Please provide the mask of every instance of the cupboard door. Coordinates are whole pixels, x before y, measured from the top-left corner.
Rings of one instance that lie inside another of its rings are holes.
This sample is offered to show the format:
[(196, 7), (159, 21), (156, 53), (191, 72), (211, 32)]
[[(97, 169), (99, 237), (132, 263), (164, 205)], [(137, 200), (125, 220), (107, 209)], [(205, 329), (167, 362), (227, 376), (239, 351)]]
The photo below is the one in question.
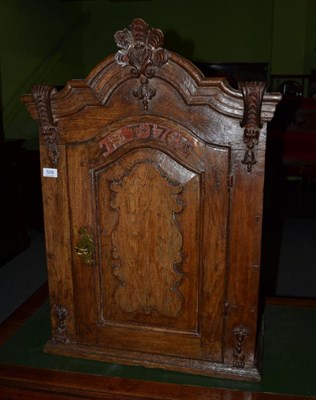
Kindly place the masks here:
[(78, 250), (73, 259), (73, 270), (76, 290), (77, 320), (80, 344), (98, 346), (111, 349), (196, 358), (222, 362), (223, 312), (226, 276), (228, 200), (227, 180), (229, 164), (229, 153), (227, 149), (205, 144), (179, 128), (177, 134), (191, 145), (184, 150), (173, 141), (165, 142), (154, 140), (121, 141), (121, 146), (98, 156), (96, 142), (67, 147), (70, 198), (75, 200), (71, 205), (73, 247)]

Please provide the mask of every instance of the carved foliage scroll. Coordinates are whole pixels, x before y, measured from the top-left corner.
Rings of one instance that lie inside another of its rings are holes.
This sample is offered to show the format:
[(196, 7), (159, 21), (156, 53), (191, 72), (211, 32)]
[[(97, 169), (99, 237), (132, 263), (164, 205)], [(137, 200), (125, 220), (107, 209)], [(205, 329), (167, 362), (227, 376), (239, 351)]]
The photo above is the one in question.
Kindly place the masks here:
[(256, 162), (254, 149), (257, 144), (258, 146), (260, 130), (262, 128), (261, 117), (261, 107), (264, 93), (266, 86), (266, 82), (239, 82), (239, 87), (242, 92), (244, 100), (244, 114), (241, 123), (241, 127), (245, 128), (244, 131), (244, 136), (243, 140), (247, 147), (242, 163), (246, 165), (248, 172), (251, 172), (253, 166)]
[(53, 338), (53, 341), (57, 343), (68, 343), (69, 339), (67, 338), (68, 334), (67, 329), (67, 324), (68, 312), (65, 306), (59, 304), (55, 304), (54, 306), (53, 304), (53, 310), (55, 314), (56, 323), (56, 327), (55, 334)]
[(233, 332), (234, 333), (235, 341), (236, 341), (235, 348), (233, 352), (233, 366), (237, 368), (244, 368), (245, 364), (245, 354), (243, 348), (243, 344), (246, 337), (247, 335), (248, 337), (248, 332), (245, 326), (241, 325), (237, 327), (236, 327)]
[(150, 162), (142, 162), (133, 166), (120, 182), (113, 182), (110, 187), (112, 194), (111, 207), (118, 211), (118, 221), (112, 233), (112, 247), (113, 273), (119, 282), (114, 294), (115, 303), (125, 312), (139, 312), (143, 314), (149, 314), (154, 311), (169, 317), (176, 317), (182, 308), (183, 298), (179, 288), (183, 274), (180, 269), (182, 244), (183, 239), (174, 215), (182, 211), (182, 207), (177, 196), (183, 189), (182, 185), (170, 182), (157, 167)]
[(51, 86), (39, 85), (35, 85), (32, 89), (32, 93), (35, 104), (38, 112), (40, 127), (40, 131), (43, 136), (45, 141), (48, 146), (48, 155), (53, 165), (56, 167), (59, 155), (58, 148), (56, 142), (57, 131), (58, 131), (57, 125), (54, 121), (51, 110), (51, 102), (50, 98), (51, 94), (55, 89)]
[(161, 47), (163, 44), (163, 33), (158, 29), (151, 29), (146, 22), (139, 18), (133, 20), (129, 27), (115, 33), (115, 42), (120, 49), (116, 55), (116, 60), (118, 64), (124, 67), (131, 66), (131, 73), (132, 77), (139, 78), (141, 86), (133, 92), (134, 96), (141, 100), (145, 109), (148, 109), (149, 101), (156, 95), (156, 90), (149, 85), (149, 79), (153, 78), (157, 69), (163, 66), (168, 60), (168, 56), (166, 50)]

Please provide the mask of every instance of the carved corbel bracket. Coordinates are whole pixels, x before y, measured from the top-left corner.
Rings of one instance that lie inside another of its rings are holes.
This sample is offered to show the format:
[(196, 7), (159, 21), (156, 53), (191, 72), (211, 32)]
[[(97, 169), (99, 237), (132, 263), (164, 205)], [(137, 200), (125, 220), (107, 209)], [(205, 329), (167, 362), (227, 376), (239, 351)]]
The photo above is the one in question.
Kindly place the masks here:
[(155, 76), (156, 69), (162, 67), (168, 60), (168, 54), (166, 50), (162, 48), (164, 35), (161, 30), (152, 28), (143, 20), (139, 18), (133, 20), (131, 24), (126, 28), (115, 33), (114, 38), (117, 45), (120, 49), (116, 54), (115, 58), (118, 64), (123, 67), (130, 66), (130, 72), (132, 77), (139, 79), (140, 83), (139, 88), (133, 91), (133, 95), (142, 101), (144, 109), (148, 109), (149, 101), (156, 95), (156, 90), (149, 85), (149, 80)]
[(233, 366), (237, 368), (244, 368), (245, 364), (245, 354), (243, 348), (243, 344), (245, 339), (248, 335), (248, 331), (244, 325), (240, 325), (233, 330), (233, 333), (236, 341), (235, 346), (233, 353)]
[(244, 135), (243, 140), (247, 147), (242, 163), (247, 165), (247, 171), (252, 172), (252, 166), (257, 162), (254, 150), (255, 146), (258, 145), (260, 132), (262, 127), (261, 116), (261, 106), (266, 86), (265, 82), (255, 82), (239, 82), (239, 87), (242, 92), (244, 101), (244, 111), (243, 118), (240, 125), (244, 128)]
[(51, 86), (41, 85), (35, 85), (32, 89), (32, 94), (39, 118), (40, 131), (43, 136), (45, 142), (48, 146), (48, 155), (53, 165), (56, 166), (59, 157), (59, 153), (57, 145), (56, 140), (58, 129), (57, 125), (54, 121), (51, 109), (51, 95), (55, 89)]

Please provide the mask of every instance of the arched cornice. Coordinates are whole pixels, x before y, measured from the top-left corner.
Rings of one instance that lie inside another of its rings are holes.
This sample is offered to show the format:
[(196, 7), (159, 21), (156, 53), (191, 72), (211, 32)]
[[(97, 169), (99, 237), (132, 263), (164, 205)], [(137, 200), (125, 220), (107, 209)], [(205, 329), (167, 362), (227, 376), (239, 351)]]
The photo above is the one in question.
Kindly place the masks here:
[[(55, 119), (77, 114), (87, 107), (96, 106), (107, 106), (111, 98), (117, 93), (122, 94), (116, 90), (128, 81), (135, 80), (135, 88), (133, 92), (136, 101), (146, 110), (150, 107), (150, 101), (155, 96), (159, 96), (159, 88), (156, 92), (157, 80), (162, 81), (177, 91), (187, 105), (203, 105), (211, 107), (215, 111), (240, 120), (244, 119), (244, 96), (242, 91), (233, 89), (224, 78), (206, 78), (198, 68), (180, 55), (162, 48), (163, 35), (161, 30), (149, 28), (148, 24), (140, 19), (135, 19), (127, 29), (116, 32), (115, 39), (119, 48), (118, 52), (106, 58), (93, 69), (86, 79), (69, 81), (63, 89), (51, 95), (51, 112)], [(276, 105), (280, 100), (280, 95), (276, 93), (263, 93), (260, 121), (265, 122), (272, 120)], [(29, 111), (34, 118), (38, 118), (33, 98), (29, 95), (25, 95), (22, 100), (28, 107)]]

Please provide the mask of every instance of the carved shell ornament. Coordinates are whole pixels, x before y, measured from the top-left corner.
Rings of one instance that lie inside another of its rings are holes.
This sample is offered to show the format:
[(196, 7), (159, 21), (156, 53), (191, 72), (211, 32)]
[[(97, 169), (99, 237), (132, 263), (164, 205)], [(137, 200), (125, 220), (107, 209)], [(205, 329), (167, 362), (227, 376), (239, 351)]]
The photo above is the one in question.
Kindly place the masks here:
[(140, 87), (133, 91), (133, 95), (142, 101), (144, 107), (147, 111), (149, 102), (156, 95), (156, 90), (149, 85), (149, 80), (154, 77), (157, 68), (162, 67), (168, 60), (168, 54), (166, 50), (162, 48), (164, 35), (161, 30), (152, 28), (143, 20), (138, 18), (133, 20), (131, 24), (126, 28), (115, 33), (114, 38), (117, 45), (120, 49), (116, 54), (115, 58), (118, 64), (124, 67), (131, 66), (130, 70), (131, 76), (140, 80)]

